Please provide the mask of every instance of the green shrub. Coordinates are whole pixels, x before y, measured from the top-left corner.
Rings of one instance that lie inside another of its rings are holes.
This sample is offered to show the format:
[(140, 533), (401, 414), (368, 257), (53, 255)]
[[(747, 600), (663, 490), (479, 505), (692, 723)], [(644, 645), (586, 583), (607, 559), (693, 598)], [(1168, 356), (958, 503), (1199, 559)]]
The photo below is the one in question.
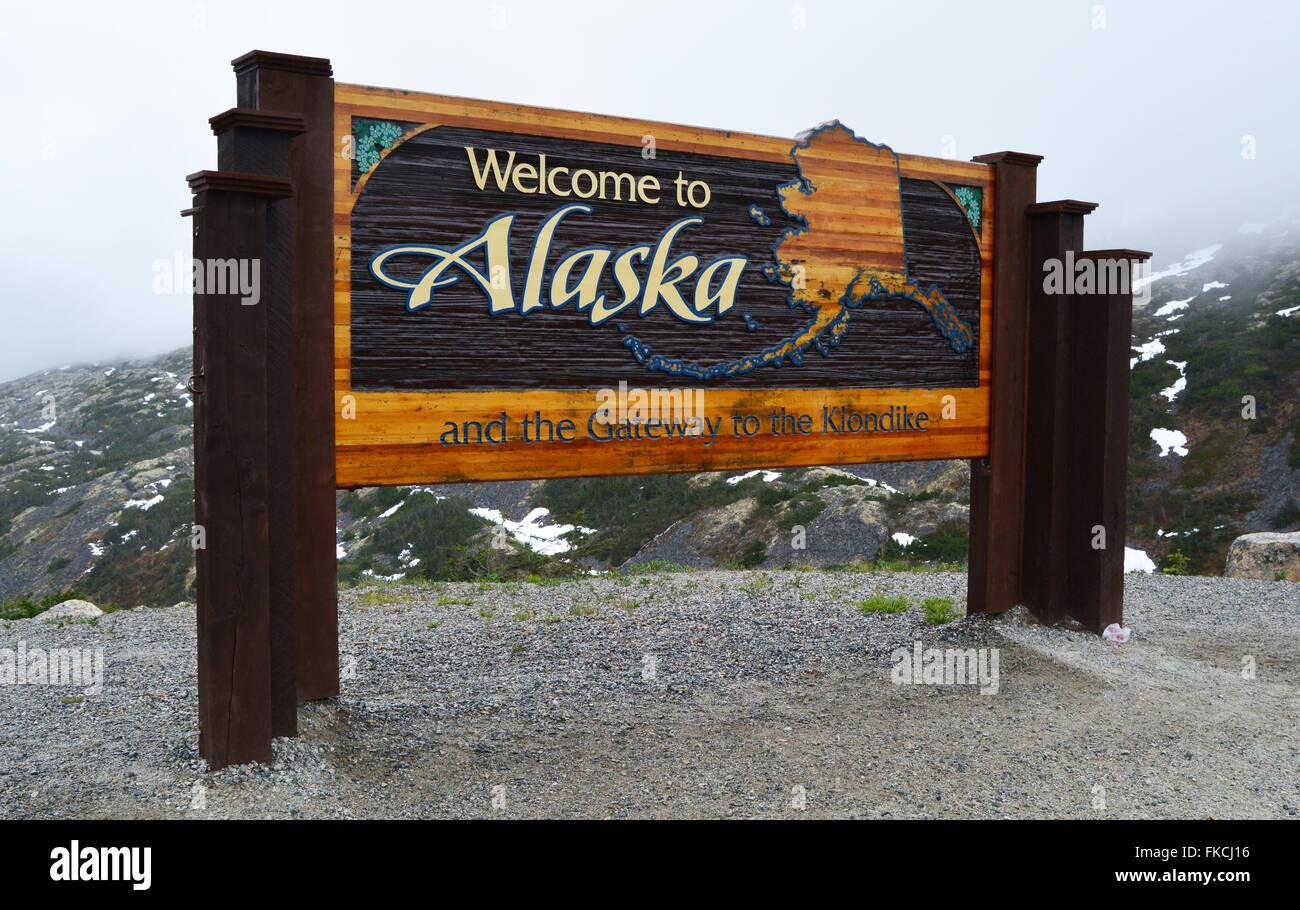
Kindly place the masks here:
[(767, 555), (765, 545), (762, 541), (756, 540), (750, 542), (743, 550), (740, 557), (739, 562), (742, 568), (751, 568), (760, 564), (765, 560)]
[(1294, 524), (1300, 523), (1300, 508), (1293, 499), (1288, 498), (1284, 505), (1272, 516), (1271, 524), (1274, 529), (1282, 529)]
[(1189, 558), (1178, 549), (1174, 549), (1163, 558), (1159, 569), (1160, 574), (1173, 575), (1189, 575)]

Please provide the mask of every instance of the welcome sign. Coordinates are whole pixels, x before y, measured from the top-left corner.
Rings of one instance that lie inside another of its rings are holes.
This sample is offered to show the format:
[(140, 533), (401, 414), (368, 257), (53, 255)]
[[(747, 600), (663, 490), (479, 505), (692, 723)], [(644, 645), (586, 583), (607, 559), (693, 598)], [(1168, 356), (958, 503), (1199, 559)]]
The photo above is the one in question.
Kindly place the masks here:
[(333, 123), (340, 142), (334, 170), (336, 463), (339, 486), (673, 471), (982, 456), (988, 453), (989, 351), (993, 249), (992, 173), (988, 165), (902, 155), (836, 121), (784, 139), (336, 84)]
[(940, 458), (972, 458), (967, 612), (1001, 612), (1023, 603), (1048, 623), (1070, 615), (1097, 632), (1122, 619), (1132, 293), (1044, 286), (1052, 262), (1127, 263), (1150, 257), (1136, 249), (1086, 250), (1082, 222), (1095, 205), (1075, 200), (1036, 201), (1037, 155), (1004, 150), (968, 163), (898, 154), (863, 124), (824, 123), (795, 138), (779, 138), (338, 84), (328, 60), (255, 50), (234, 60), (237, 106), (211, 118), (218, 168), (190, 174), (195, 263), (260, 263), (255, 296), (236, 282), (206, 282), (194, 292), (195, 520), (207, 536), (196, 556), (199, 751), (212, 767), (272, 757), (272, 737), (296, 735), (299, 702), (339, 694), (336, 509), (337, 487), (752, 468)]

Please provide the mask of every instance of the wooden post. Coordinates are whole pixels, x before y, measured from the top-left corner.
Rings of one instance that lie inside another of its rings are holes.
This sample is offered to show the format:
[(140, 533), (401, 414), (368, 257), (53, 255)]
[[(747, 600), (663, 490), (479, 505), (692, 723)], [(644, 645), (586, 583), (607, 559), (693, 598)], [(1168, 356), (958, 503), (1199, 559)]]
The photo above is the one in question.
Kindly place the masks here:
[[(1130, 263), (1147, 260), (1151, 254), (1127, 249), (1085, 252), (1079, 257), (1096, 263), (1098, 287), (1107, 292), (1076, 297), (1076, 344), (1074, 420), (1071, 447), (1073, 458), (1070, 511), (1068, 613), (1098, 634), (1109, 624), (1122, 622), (1125, 534), (1132, 305)], [(1117, 272), (1122, 274), (1122, 287), (1101, 284), (1105, 276), (1113, 278)], [(1098, 526), (1104, 531), (1104, 545), (1098, 547)]]
[(292, 453), (293, 530), (292, 576), (295, 617), (297, 694), (299, 700), (329, 697), (339, 693), (337, 594), (333, 371), (333, 155), (342, 151), (333, 134), (333, 85), (331, 65), (326, 59), (253, 51), (232, 61), (236, 75), (239, 106), (300, 116), (305, 129), (293, 139), (292, 158), (293, 204), (291, 345), (292, 419), (273, 428)]
[[(294, 736), (297, 732), (295, 601), (293, 578), (294, 529), (292, 439), (278, 429), (291, 425), (293, 412), (291, 331), (292, 199), (273, 204), (268, 211), (267, 249), (260, 262), (261, 274), (268, 279), (259, 304), (267, 308), (267, 408), (271, 671), (273, 736)], [(291, 139), (305, 129), (301, 116), (235, 108), (209, 120), (218, 142), (218, 167), (223, 171), (291, 177)]]
[[(1022, 586), (1021, 599), (1043, 622), (1054, 623), (1068, 616), (1069, 558), (1072, 535), (1082, 531), (1070, 523), (1070, 490), (1074, 486), (1072, 450), (1074, 405), (1077, 397), (1075, 370), (1075, 320), (1074, 271), (1067, 264), (1082, 252), (1083, 217), (1097, 207), (1092, 203), (1068, 200), (1034, 204), (1029, 210), (1032, 219), (1029, 356), (1025, 459), (1026, 468)], [(1056, 259), (1064, 276), (1060, 292), (1049, 292), (1044, 283), (1045, 265)]]
[[(200, 753), (212, 767), (271, 759), (272, 711), (270, 508), (268, 420), (268, 322), (271, 310), (264, 299), (283, 293), (273, 272), (259, 271), (260, 300), (250, 305), (237, 287), (213, 287), (210, 282), (195, 291), (195, 454), (196, 522), (205, 538), (196, 552)], [(292, 196), (291, 182), (285, 177), (204, 171), (187, 178), (194, 197), (194, 259), (205, 266), (205, 276), (217, 272), (206, 264), (236, 259), (257, 268), (275, 254), (274, 234), (288, 213), (278, 201)]]
[(967, 611), (998, 613), (1012, 608), (1019, 598), (1024, 486), (1024, 454), (1030, 271), (1030, 222), (1027, 210), (1036, 197), (1036, 170), (1043, 157), (1010, 151), (974, 157), (974, 161), (994, 165), (994, 268), (989, 458), (971, 461), (970, 537)]

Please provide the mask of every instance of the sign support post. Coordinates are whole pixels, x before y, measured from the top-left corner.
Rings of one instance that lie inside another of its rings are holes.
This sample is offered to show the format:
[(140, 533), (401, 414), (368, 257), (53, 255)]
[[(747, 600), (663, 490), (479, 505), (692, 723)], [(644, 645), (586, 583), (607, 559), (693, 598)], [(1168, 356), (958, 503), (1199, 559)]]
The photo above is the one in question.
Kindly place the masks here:
[(989, 444), (989, 456), (971, 462), (970, 548), (968, 562), (968, 613), (1001, 613), (1019, 603), (1023, 520), (1030, 269), (1030, 222), (1028, 209), (1036, 200), (1036, 173), (1043, 156), (1006, 151), (974, 157), (973, 161), (994, 166), (994, 250), (993, 293), (994, 301)]
[[(272, 633), (283, 628), (283, 615), (272, 615), (272, 527), (280, 516), (273, 510), (268, 435), (269, 388), (275, 383), (268, 370), (271, 300), (285, 292), (265, 273), (259, 283), (265, 299), (247, 306), (235, 287), (223, 294), (208, 286), (194, 296), (195, 332), (195, 475), (196, 497), (196, 577), (200, 751), (211, 767), (271, 759), (272, 715), (283, 709), (283, 693), (276, 690), (272, 656)], [(288, 177), (206, 171), (188, 178), (194, 197), (194, 260), (199, 263), (270, 259), (287, 222), (291, 185)]]
[(1071, 450), (1074, 460), (1071, 484), (1071, 532), (1068, 612), (1090, 630), (1099, 632), (1112, 623), (1122, 623), (1126, 528), (1126, 494), (1132, 310), (1132, 263), (1149, 260), (1151, 253), (1125, 249), (1082, 252), (1079, 258), (1093, 263), (1097, 274), (1122, 274), (1121, 286), (1094, 296), (1080, 298), (1076, 310), (1076, 395)]
[(334, 341), (330, 314), (333, 308), (333, 155), (340, 153), (333, 136), (334, 84), (329, 60), (253, 50), (233, 61), (240, 107), (290, 113), (302, 118), (303, 129), (292, 141), (292, 176), (294, 195), (292, 255), (291, 365), (279, 365), (291, 373), (292, 416), (272, 429), (292, 451), (293, 519), (291, 589), (286, 593), (294, 603), (297, 701), (331, 697), (339, 694), (334, 437)]
[(1053, 259), (1063, 264), (1083, 251), (1083, 217), (1096, 208), (1096, 204), (1068, 200), (1033, 204), (1028, 210), (1031, 218), (1031, 258), (1028, 392), (1026, 421), (1023, 564), (1021, 586), (1021, 601), (1049, 624), (1067, 617), (1068, 563), (1071, 535), (1084, 532), (1070, 521), (1071, 457), (1073, 411), (1076, 397), (1075, 346), (1075, 299), (1072, 270), (1065, 270), (1065, 288), (1049, 294), (1044, 282), (1044, 265)]

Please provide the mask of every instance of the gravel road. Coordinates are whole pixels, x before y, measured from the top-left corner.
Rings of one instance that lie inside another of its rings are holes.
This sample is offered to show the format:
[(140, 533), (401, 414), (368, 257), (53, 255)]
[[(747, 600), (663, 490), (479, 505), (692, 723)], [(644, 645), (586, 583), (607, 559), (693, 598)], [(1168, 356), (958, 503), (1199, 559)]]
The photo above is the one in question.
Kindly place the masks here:
[[(1134, 637), (1122, 645), (1070, 628), (1044, 628), (1020, 609), (1001, 617), (964, 617), (937, 627), (924, 622), (921, 604), (928, 597), (964, 601), (964, 574), (697, 571), (606, 577), (555, 584), (471, 583), (363, 588), (341, 593), (342, 695), (300, 707), (301, 737), (276, 741), (274, 764), (208, 771), (197, 753), (193, 607), (145, 608), (106, 615), (94, 623), (57, 625), (39, 618), (0, 623), (0, 648), (103, 648), (103, 691), (53, 685), (0, 685), (0, 818), (464, 817), (1295, 817), (1300, 806), (1299, 584), (1214, 578), (1128, 576), (1125, 615)], [(912, 653), (921, 648), (997, 649), (997, 692), (981, 694), (981, 685), (894, 684), (895, 648)], [(876, 593), (909, 600), (907, 612), (865, 614), (856, 605)]]

